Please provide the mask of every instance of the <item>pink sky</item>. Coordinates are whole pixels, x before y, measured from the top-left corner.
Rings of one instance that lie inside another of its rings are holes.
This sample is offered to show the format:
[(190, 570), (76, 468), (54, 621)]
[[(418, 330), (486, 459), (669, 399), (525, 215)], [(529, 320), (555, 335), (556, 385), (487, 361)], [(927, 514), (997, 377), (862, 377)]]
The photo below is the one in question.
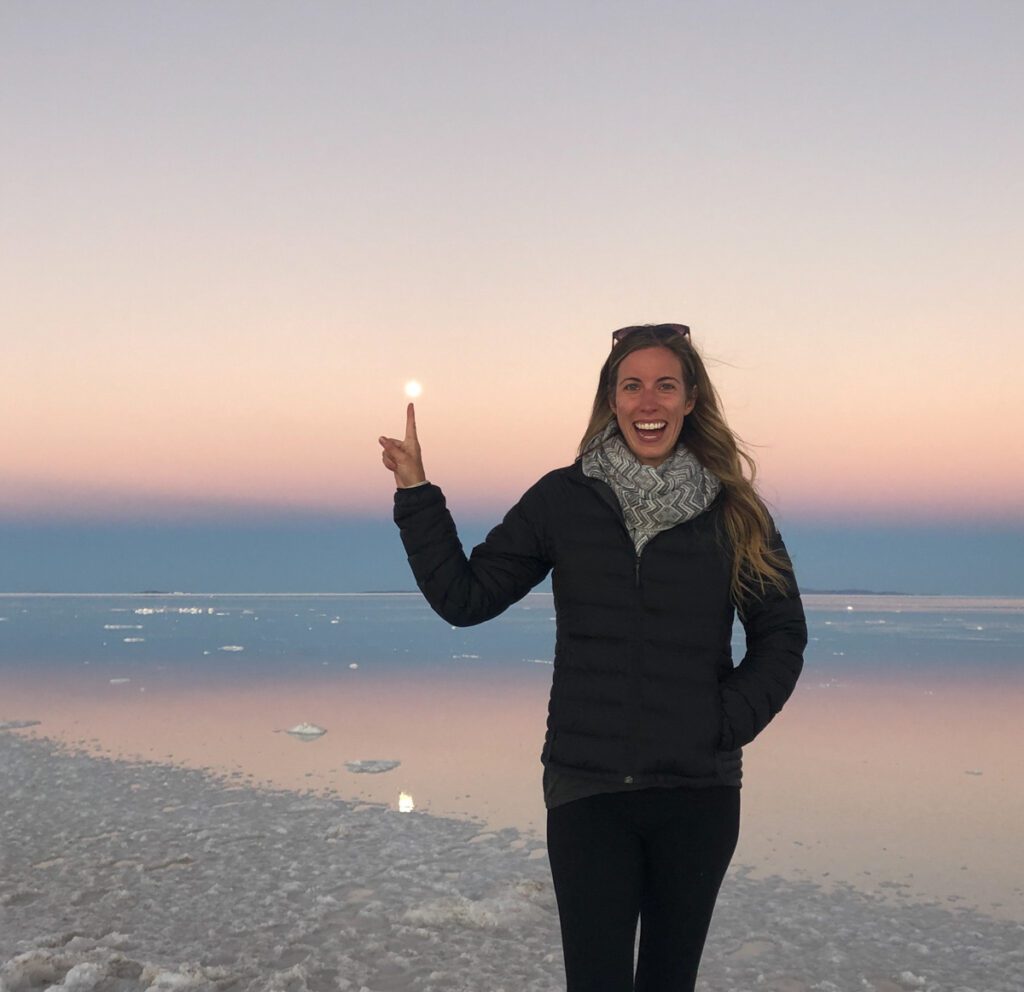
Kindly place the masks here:
[(1014, 100), (1024, 22), (1014, 7), (867, 4), (857, 10), (750, 4), (627, 11), (611, 7), (459, 8), (459, 32), (446, 32), (428, 10), (332, 7), (263, 8), (261, 18), (229, 4), (144, 11), (118, 4), (78, 11), (23, 4), (5, 13), (4, 54), (15, 99), (0, 108), (11, 142), (0, 169), (6, 195), (0, 317), (4, 331), (0, 515), (187, 514), (229, 505), (364, 511), (391, 498), (374, 439), (402, 429), (405, 379), (421, 379), (420, 423), (429, 474), (462, 506), (505, 507), (544, 471), (572, 460), (612, 328), (628, 322), (685, 321), (710, 358), (733, 425), (758, 448), (766, 496), (784, 512), (815, 518), (1024, 520), (1024, 462), (1018, 436), (1023, 417), (1022, 137)]

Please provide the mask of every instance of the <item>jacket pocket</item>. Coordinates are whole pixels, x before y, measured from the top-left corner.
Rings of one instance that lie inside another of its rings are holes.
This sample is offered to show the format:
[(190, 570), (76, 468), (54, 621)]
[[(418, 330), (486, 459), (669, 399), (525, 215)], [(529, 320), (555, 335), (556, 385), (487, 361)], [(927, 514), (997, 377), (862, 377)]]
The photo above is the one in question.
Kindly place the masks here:
[(551, 759), (551, 754), (554, 742), (557, 736), (557, 731), (548, 731), (544, 743), (541, 754), (541, 759), (542, 763), (547, 764)]
[(717, 689), (717, 707), (719, 723), (717, 746), (718, 751), (730, 752), (735, 751), (734, 734), (728, 719), (725, 704), (724, 695), (721, 682), (719, 682)]

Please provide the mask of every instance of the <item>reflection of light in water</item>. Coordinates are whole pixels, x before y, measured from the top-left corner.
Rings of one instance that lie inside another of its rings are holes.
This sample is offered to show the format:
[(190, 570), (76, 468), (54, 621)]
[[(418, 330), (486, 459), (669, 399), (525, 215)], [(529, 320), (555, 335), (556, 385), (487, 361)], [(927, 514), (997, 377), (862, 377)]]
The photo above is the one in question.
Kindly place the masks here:
[(413, 798), (408, 793), (400, 792), (398, 803), (398, 810), (401, 812), (412, 812), (415, 808)]

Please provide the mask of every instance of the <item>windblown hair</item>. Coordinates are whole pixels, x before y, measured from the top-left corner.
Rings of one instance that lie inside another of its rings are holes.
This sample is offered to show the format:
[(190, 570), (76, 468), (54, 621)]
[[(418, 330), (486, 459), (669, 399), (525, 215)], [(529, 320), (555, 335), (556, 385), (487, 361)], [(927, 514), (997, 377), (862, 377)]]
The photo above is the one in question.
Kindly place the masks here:
[(654, 347), (665, 347), (680, 359), (687, 396), (695, 399), (694, 409), (685, 417), (678, 444), (683, 444), (721, 481), (725, 535), (732, 552), (731, 596), (737, 605), (749, 597), (763, 597), (767, 585), (785, 593), (791, 565), (786, 557), (772, 549), (774, 527), (768, 512), (755, 489), (756, 463), (727, 423), (716, 391), (710, 380), (704, 362), (687, 337), (673, 331), (665, 325), (643, 325), (633, 330), (613, 347), (601, 370), (590, 420), (579, 446), (579, 457), (594, 444), (615, 416), (611, 404), (617, 385), (618, 367), (626, 356), (638, 350)]

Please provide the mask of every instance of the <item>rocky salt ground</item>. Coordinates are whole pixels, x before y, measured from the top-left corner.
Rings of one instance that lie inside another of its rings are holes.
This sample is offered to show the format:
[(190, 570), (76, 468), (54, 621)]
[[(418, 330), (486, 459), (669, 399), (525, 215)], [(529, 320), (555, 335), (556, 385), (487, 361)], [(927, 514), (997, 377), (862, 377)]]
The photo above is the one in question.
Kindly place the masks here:
[[(236, 787), (200, 772), (155, 764), (136, 764), (68, 753), (50, 742), (0, 731), (0, 992), (56, 987), (87, 992), (198, 990), (544, 992), (563, 989), (557, 916), (543, 844), (513, 830), (489, 832), (472, 823), (344, 803), (307, 794)], [(895, 905), (842, 886), (827, 893), (810, 883), (755, 879), (739, 868), (730, 872), (720, 900), (698, 987), (707, 992), (900, 992), (1019, 992), (1024, 986), (1024, 925), (928, 905)]]

